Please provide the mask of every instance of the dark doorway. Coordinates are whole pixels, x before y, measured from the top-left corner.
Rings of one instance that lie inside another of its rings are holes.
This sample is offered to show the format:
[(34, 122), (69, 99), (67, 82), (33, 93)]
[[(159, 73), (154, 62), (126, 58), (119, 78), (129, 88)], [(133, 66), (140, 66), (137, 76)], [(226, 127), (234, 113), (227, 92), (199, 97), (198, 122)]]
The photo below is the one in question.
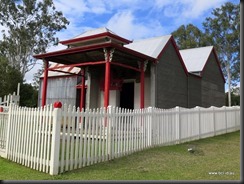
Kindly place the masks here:
[(129, 82), (131, 83), (123, 83), (121, 92), (120, 93), (120, 107), (123, 108), (130, 109), (134, 109), (134, 82)]

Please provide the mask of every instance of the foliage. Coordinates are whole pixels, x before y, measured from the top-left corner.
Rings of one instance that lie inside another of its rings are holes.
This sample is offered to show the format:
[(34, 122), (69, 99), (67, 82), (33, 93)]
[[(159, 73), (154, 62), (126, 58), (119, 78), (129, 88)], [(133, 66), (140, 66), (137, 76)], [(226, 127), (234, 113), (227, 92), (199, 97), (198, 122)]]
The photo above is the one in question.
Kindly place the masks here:
[(7, 59), (2, 56), (0, 56), (0, 97), (4, 97), (5, 95), (12, 94), (17, 91), (17, 87), (19, 82), (20, 84), (20, 106), (35, 107), (37, 107), (38, 93), (38, 92), (31, 84), (27, 84), (23, 83), (22, 77), (20, 71), (17, 70), (8, 64)]
[[(237, 95), (232, 92), (231, 91), (231, 96), (232, 106), (240, 106), (240, 95)], [(225, 96), (225, 105), (228, 106), (228, 93), (226, 93)]]
[(227, 78), (229, 92), (228, 93), (229, 106), (231, 106), (231, 86), (233, 85), (235, 86), (240, 80), (240, 7), (238, 3), (237, 5), (227, 2), (221, 8), (217, 8), (212, 11), (212, 17), (208, 17), (203, 24), (208, 41), (214, 45), (217, 51), (225, 78)]
[(19, 104), (20, 106), (33, 107), (37, 107), (38, 105), (38, 91), (30, 84), (25, 83), (20, 85), (20, 104)]
[(32, 68), (36, 62), (32, 55), (41, 53), (45, 52), (47, 48), (53, 44), (57, 44), (58, 39), (54, 37), (57, 31), (64, 29), (69, 22), (63, 15), (61, 11), (57, 11), (52, 1), (53, 0), (45, 0), (41, 1), (37, 0), (0, 0), (0, 24), (8, 30), (3, 31), (3, 39), (0, 43), (0, 47), (2, 54), (6, 56), (10, 64), (21, 72), (23, 79), (26, 72)]
[(185, 25), (181, 25), (176, 31), (172, 32), (172, 34), (176, 42), (179, 49), (186, 49), (199, 47), (206, 46), (205, 36), (203, 32), (195, 26), (193, 24), (192, 24)]
[(40, 77), (44, 71), (43, 65), (39, 70), (38, 68), (38, 70), (33, 76), (33, 83), (32, 83), (34, 88), (37, 90), (39, 90), (40, 84)]
[(231, 75), (230, 78), (233, 83), (239, 82), (240, 78), (240, 8), (238, 3), (237, 5), (227, 2), (221, 8), (217, 8), (212, 11), (212, 17), (208, 17), (203, 24), (205, 31), (206, 36), (209, 42), (216, 48), (221, 64), (223, 71), (225, 76), (228, 77), (228, 69)]
[(0, 97), (2, 97), (5, 95), (11, 94), (14, 92), (16, 92), (18, 83), (22, 83), (22, 79), (21, 74), (20, 72), (12, 67), (8, 64), (7, 59), (0, 55)]

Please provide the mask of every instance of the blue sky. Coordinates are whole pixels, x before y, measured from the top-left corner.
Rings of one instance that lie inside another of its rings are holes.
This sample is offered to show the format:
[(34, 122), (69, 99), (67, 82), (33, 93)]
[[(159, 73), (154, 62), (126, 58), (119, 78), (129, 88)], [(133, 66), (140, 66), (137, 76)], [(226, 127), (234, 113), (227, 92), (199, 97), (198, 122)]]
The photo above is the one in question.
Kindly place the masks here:
[[(170, 34), (183, 24), (192, 24), (200, 28), (202, 27), (202, 24), (207, 17), (211, 16), (211, 11), (227, 2), (231, 2), (237, 4), (241, 2), (237, 0), (53, 0), (54, 3), (57, 10), (62, 11), (64, 15), (70, 22), (66, 29), (58, 32), (56, 36), (61, 40), (65, 40), (76, 36), (87, 30), (103, 27), (107, 27), (108, 28), (117, 34), (128, 39), (133, 40), (166, 35)], [(27, 73), (25, 78), (27, 82), (31, 82), (33, 74), (40, 68), (42, 62), (40, 61), (33, 70)], [(67, 48), (59, 44), (58, 46), (49, 48), (48, 51), (52, 51)]]

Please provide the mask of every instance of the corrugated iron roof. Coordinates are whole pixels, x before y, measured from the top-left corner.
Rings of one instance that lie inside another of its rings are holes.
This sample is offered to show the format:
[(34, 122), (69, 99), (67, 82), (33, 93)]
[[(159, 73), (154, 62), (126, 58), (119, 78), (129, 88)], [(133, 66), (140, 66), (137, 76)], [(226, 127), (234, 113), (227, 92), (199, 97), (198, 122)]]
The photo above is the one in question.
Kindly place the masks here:
[(171, 35), (164, 35), (166, 36), (154, 37), (152, 38), (135, 41), (127, 45), (125, 45), (125, 47), (147, 55), (153, 57), (153, 58), (157, 58), (171, 37)]
[[(67, 67), (63, 68), (59, 68), (55, 70), (62, 71), (64, 71), (62, 72), (48, 71), (48, 77), (64, 76), (68, 76), (74, 74), (78, 74), (80, 72), (80, 68), (76, 67)], [(54, 67), (65, 66), (62, 64), (61, 64), (54, 63), (50, 64), (49, 68)], [(44, 76), (44, 72), (40, 77), (43, 78)], [(62, 73), (64, 72), (68, 72), (70, 73)]]
[(187, 69), (189, 73), (190, 72), (198, 72), (202, 71), (206, 63), (211, 52), (213, 48), (213, 46), (205, 46), (207, 47), (203, 47), (188, 49), (180, 50), (180, 53)]

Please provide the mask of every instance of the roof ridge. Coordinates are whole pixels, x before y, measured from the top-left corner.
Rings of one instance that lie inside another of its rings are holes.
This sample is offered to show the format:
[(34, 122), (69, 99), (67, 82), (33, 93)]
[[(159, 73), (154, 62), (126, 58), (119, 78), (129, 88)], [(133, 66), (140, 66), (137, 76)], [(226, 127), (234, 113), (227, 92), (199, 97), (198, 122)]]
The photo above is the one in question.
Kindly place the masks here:
[(173, 35), (169, 34), (167, 35), (161, 36), (157, 36), (148, 38), (144, 38), (136, 40), (132, 40), (134, 41), (132, 43), (140, 41), (144, 41), (156, 39), (164, 37), (170, 37)]
[(183, 49), (178, 50), (180, 51), (191, 50), (196, 49), (200, 49), (210, 47), (214, 48), (213, 47), (215, 46), (212, 45), (210, 46), (206, 46), (193, 48)]
[(106, 27), (99, 27), (101, 28), (97, 28), (93, 29), (95, 28), (92, 29), (92, 28), (85, 31), (78, 35), (72, 38), (75, 39), (73, 38), (77, 38), (84, 37), (82, 36), (82, 35), (86, 36), (90, 35), (94, 35), (106, 32), (108, 32), (115, 35), (118, 35)]

